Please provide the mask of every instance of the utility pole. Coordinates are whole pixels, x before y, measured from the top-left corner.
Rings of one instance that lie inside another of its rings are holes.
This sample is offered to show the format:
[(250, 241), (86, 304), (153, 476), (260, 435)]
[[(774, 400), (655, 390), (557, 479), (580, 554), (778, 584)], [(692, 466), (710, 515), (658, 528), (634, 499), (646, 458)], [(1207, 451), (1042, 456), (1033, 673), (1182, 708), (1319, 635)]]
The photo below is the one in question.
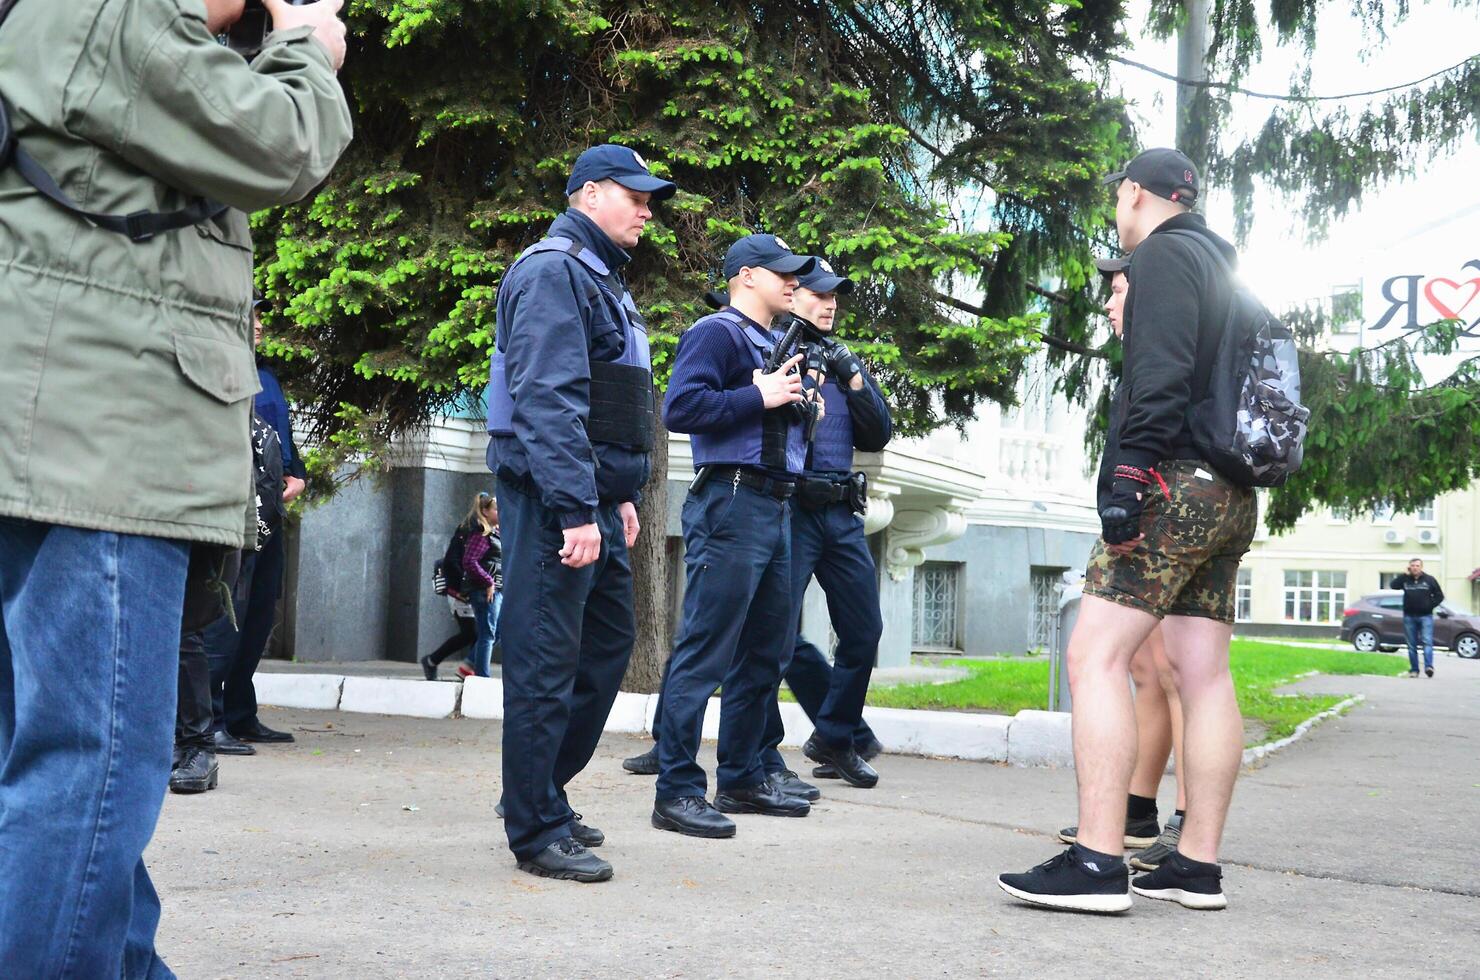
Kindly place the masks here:
[[(1176, 109), (1176, 146), (1190, 157), (1202, 175), (1206, 173), (1209, 155), (1210, 93), (1206, 87), (1179, 82), (1177, 86)], [(1178, 35), (1178, 60), (1177, 75), (1182, 79), (1192, 81), (1206, 81), (1208, 77), (1207, 64), (1208, 37), (1210, 17), (1210, 0), (1183, 0), (1185, 16)]]

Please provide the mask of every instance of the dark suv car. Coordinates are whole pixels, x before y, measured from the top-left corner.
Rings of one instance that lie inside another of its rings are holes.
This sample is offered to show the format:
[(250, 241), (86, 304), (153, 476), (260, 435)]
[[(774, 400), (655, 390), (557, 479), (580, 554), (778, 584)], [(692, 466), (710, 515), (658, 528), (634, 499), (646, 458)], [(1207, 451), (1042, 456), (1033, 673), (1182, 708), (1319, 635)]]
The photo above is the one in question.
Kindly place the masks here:
[[(1356, 650), (1366, 652), (1377, 650), (1390, 651), (1406, 646), (1402, 614), (1403, 597), (1400, 591), (1384, 591), (1364, 596), (1344, 611), (1340, 639), (1351, 642)], [(1471, 659), (1480, 658), (1480, 617), (1469, 613), (1447, 601), (1435, 610), (1434, 645), (1452, 650), (1460, 656)]]

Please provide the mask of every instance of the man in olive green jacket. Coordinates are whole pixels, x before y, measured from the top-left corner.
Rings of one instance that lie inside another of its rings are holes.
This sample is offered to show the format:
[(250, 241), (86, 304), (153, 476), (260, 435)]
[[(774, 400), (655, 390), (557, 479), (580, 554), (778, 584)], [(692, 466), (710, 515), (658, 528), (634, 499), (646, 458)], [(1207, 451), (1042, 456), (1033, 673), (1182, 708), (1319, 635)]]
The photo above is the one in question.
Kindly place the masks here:
[(176, 211), (203, 197), (230, 207), (213, 218), (139, 241), (87, 221), (45, 198), (12, 166), (0, 170), (0, 964), (8, 977), (170, 977), (152, 945), (160, 907), (140, 858), (154, 828), (168, 779), (178, 643), (189, 542), (241, 547), (250, 539), (249, 409), (258, 386), (250, 334), (252, 248), (246, 212), (299, 200), (325, 178), (352, 137), (349, 109), (335, 75), (346, 51), (338, 0), (300, 6), (266, 0), (275, 30), (251, 65), (214, 39), (242, 13), (242, 0), (0, 0), (0, 90), (20, 146), (81, 210), (105, 215)]

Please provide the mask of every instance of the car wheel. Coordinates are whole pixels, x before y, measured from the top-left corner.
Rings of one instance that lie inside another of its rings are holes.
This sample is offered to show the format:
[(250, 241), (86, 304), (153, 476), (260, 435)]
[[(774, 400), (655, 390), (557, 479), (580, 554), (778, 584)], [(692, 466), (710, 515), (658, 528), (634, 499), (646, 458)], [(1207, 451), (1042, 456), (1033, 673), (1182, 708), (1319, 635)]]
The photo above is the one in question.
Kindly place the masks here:
[(1480, 635), (1472, 633), (1463, 633), (1455, 640), (1455, 652), (1461, 657), (1469, 659), (1480, 658)]
[(1370, 628), (1363, 627), (1355, 631), (1352, 636), (1352, 643), (1355, 649), (1360, 652), (1374, 652), (1378, 647), (1379, 638), (1376, 631)]

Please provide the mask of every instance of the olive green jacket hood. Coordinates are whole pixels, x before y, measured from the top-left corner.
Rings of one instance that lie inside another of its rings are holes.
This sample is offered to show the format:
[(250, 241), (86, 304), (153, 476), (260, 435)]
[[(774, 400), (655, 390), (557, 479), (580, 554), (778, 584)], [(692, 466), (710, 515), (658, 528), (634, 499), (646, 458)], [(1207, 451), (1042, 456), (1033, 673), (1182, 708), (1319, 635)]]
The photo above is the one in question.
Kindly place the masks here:
[(251, 65), (216, 42), (206, 26), (202, 0), (18, 0), (0, 30), (0, 88), (21, 145), (83, 210), (108, 214), (177, 210), (200, 195), (231, 206), (216, 219), (141, 242), (93, 226), (44, 199), (11, 168), (0, 171), (0, 516), (242, 547), (254, 536), (249, 425), (251, 400), (258, 387), (251, 337), (252, 246), (246, 212), (300, 200), (325, 178), (351, 139), (350, 112), (325, 48), (304, 28), (276, 33)]

